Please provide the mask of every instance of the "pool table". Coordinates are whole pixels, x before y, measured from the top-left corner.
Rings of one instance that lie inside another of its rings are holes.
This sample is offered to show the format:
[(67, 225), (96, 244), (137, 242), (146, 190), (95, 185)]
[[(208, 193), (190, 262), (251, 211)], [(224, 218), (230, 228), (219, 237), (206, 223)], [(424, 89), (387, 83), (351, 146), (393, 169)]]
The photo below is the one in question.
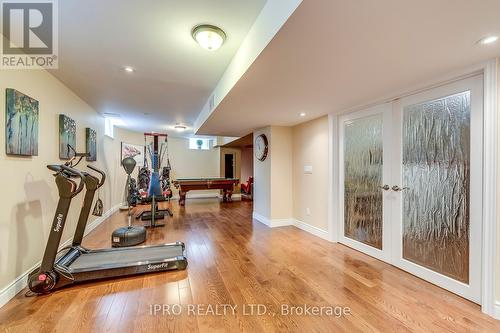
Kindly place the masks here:
[(179, 189), (179, 204), (184, 207), (185, 203), (186, 197), (187, 192), (194, 190), (203, 190), (218, 189), (223, 190), (223, 202), (231, 202), (232, 200), (231, 196), (235, 185), (239, 183), (239, 179), (233, 178), (181, 178), (173, 181), (174, 186)]

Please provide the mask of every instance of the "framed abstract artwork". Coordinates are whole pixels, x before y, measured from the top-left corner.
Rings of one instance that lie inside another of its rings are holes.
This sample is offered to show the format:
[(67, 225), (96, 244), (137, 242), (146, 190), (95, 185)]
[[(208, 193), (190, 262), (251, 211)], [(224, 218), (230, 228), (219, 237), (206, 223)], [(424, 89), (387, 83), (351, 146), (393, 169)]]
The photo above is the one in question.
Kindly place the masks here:
[(6, 91), (6, 153), (9, 155), (34, 156), (38, 156), (39, 107), (39, 102), (36, 100), (16, 90), (8, 88)]
[(91, 128), (86, 128), (86, 152), (88, 155), (86, 158), (87, 161), (96, 161), (97, 159), (96, 138), (96, 131)]
[(126, 143), (122, 141), (121, 146), (121, 157), (120, 164), (123, 159), (127, 157), (131, 157), (135, 159), (138, 167), (140, 167), (144, 166), (144, 146)]
[(63, 114), (59, 114), (59, 159), (71, 159), (73, 152), (68, 148), (68, 144), (69, 145), (76, 149), (76, 122), (71, 118)]

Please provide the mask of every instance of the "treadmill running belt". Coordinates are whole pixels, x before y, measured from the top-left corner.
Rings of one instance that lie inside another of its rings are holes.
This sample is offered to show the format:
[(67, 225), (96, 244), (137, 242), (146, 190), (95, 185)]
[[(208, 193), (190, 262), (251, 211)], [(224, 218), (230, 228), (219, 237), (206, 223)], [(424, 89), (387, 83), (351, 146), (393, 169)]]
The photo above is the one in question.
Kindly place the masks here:
[(174, 245), (176, 246), (157, 246), (140, 248), (129, 248), (106, 251), (97, 251), (82, 255), (71, 264), (70, 270), (75, 271), (90, 268), (97, 268), (101, 266), (105, 266), (109, 267), (109, 265), (118, 266), (126, 266), (140, 262), (156, 262), (172, 258), (183, 255), (183, 251), (182, 246)]

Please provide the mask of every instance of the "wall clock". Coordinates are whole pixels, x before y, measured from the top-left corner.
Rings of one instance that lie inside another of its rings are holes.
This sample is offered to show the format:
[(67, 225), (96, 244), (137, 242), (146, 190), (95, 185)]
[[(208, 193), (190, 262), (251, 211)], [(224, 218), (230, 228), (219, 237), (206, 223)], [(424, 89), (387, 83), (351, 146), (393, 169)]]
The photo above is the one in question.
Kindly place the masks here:
[(258, 160), (263, 161), (265, 160), (268, 154), (268, 142), (267, 138), (265, 134), (260, 134), (255, 140), (255, 144), (254, 148), (255, 156)]

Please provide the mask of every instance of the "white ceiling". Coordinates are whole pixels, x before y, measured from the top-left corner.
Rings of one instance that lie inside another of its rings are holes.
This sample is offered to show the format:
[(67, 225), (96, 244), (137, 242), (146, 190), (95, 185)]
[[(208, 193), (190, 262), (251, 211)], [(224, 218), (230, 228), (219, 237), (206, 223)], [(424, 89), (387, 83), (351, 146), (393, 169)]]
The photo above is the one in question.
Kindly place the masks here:
[[(293, 125), (332, 112), (338, 112), (379, 99), (480, 62), (500, 56), (500, 41), (493, 45), (485, 46), (474, 44), (481, 38), (490, 34), (500, 35), (500, 0), (426, 0), (412, 1), (390, 0), (304, 0), (298, 8), (252, 65), (200, 128), (198, 133), (204, 134), (242, 136), (257, 128), (269, 125)], [(297, 115), (305, 111), (308, 115), (303, 119)]]
[[(64, 0), (59, 2), (59, 69), (50, 72), (99, 112), (119, 113), (129, 129), (141, 131), (162, 131), (178, 122), (192, 125), (205, 102), (267, 0), (140, 0)], [(191, 28), (202, 23), (214, 24), (222, 28), (228, 37), (223, 47), (215, 52), (205, 51), (191, 39)], [(131, 75), (121, 69), (125, 65), (133, 66), (137, 71)]]

